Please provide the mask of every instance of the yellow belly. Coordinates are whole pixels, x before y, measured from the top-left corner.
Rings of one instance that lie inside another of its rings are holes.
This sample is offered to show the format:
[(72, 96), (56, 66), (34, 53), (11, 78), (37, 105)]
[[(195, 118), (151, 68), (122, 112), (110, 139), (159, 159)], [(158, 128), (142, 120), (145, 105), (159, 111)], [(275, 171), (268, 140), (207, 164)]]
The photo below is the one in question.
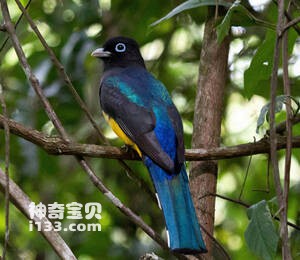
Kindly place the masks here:
[(126, 144), (130, 146), (135, 150), (136, 150), (140, 157), (142, 157), (142, 154), (140, 150), (136, 144), (127, 136), (119, 126), (115, 120), (103, 112), (104, 117), (105, 119), (108, 123), (112, 129), (125, 143)]

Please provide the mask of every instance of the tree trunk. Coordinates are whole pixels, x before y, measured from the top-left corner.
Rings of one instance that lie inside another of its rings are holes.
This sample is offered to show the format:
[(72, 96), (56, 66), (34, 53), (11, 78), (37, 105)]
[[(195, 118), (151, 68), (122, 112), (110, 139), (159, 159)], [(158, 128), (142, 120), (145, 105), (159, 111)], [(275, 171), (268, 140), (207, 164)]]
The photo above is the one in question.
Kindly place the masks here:
[[(217, 43), (216, 27), (215, 22), (215, 15), (211, 8), (209, 17), (206, 21), (202, 48), (200, 60), (198, 85), (197, 89), (194, 116), (194, 128), (192, 140), (192, 148), (209, 148), (218, 147), (220, 143), (221, 124), (223, 104), (225, 88), (227, 77), (227, 64), (229, 48), (229, 40), (228, 36), (221, 44)], [(191, 191), (199, 221), (206, 231), (213, 235), (214, 225), (215, 197), (208, 194), (216, 194), (216, 187), (218, 167), (217, 161), (199, 161), (197, 162), (192, 162), (190, 168), (190, 179)], [(208, 257), (212, 255), (211, 252), (212, 246), (211, 239), (202, 231), (207, 248), (209, 250)]]

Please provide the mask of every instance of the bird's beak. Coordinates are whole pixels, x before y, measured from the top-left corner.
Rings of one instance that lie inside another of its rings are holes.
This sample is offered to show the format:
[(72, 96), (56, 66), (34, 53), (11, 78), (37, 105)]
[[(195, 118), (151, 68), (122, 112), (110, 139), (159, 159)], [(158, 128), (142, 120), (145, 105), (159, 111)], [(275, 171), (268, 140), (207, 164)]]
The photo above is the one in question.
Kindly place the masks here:
[(91, 53), (91, 56), (101, 58), (109, 57), (111, 56), (111, 52), (107, 51), (103, 51), (105, 50), (103, 48), (99, 48), (95, 50)]

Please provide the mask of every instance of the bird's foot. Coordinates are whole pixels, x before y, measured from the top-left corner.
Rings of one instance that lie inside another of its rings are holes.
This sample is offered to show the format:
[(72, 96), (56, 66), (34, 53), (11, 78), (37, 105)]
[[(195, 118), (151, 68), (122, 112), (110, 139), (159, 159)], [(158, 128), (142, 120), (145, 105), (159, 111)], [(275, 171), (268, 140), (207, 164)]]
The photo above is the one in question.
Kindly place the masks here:
[(130, 157), (135, 158), (137, 153), (134, 148), (130, 145), (124, 144), (126, 145), (121, 146), (120, 150), (121, 149), (124, 153), (126, 153), (130, 155)]
[(127, 153), (131, 151), (129, 150), (133, 150), (131, 146), (126, 144), (122, 145), (120, 149), (124, 152)]

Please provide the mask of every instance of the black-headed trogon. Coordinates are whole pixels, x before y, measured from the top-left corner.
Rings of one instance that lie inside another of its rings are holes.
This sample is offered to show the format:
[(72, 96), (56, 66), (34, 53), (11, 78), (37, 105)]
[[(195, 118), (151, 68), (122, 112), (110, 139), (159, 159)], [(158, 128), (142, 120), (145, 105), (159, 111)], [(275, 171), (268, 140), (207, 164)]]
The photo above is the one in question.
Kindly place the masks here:
[(185, 166), (183, 132), (182, 120), (164, 85), (146, 70), (138, 45), (135, 40), (125, 37), (115, 37), (108, 40), (103, 47), (95, 50), (91, 55), (102, 59), (104, 63), (104, 72), (100, 84), (100, 104), (106, 119), (116, 134), (128, 145), (132, 146), (141, 157), (149, 171), (158, 197), (159, 206), (162, 208), (166, 223), (168, 240), (170, 249), (179, 253), (192, 254), (207, 252), (202, 236), (191, 197)]

